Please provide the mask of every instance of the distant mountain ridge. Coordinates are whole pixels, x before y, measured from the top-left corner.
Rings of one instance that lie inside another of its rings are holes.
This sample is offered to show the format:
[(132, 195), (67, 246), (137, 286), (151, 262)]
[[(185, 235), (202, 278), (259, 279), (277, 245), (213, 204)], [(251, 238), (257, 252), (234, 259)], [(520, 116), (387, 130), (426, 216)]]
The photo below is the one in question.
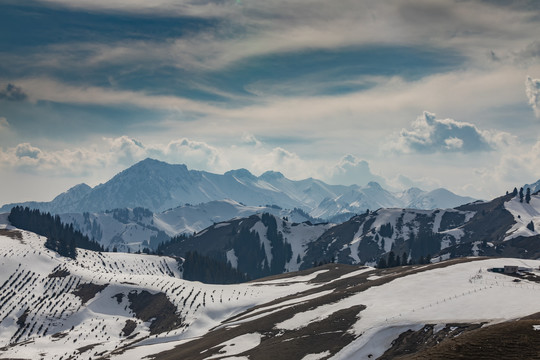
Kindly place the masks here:
[(30, 202), (4, 205), (0, 210), (5, 213), (17, 204), (57, 214), (68, 213), (97, 212), (121, 208), (133, 208), (140, 207), (159, 212), (186, 204), (197, 204), (226, 199), (230, 199), (249, 206), (277, 205), (282, 208), (288, 209), (301, 208), (313, 217), (329, 219), (335, 216), (345, 215), (349, 216), (372, 209), (395, 207), (405, 207), (429, 209), (454, 207), (475, 200), (469, 197), (462, 197), (442, 188), (428, 192), (418, 189), (410, 189), (403, 192), (394, 193), (383, 189), (377, 182), (371, 182), (364, 186), (329, 185), (319, 180), (311, 178), (297, 181), (288, 179), (279, 172), (269, 171), (257, 177), (245, 169), (231, 170), (222, 175), (204, 171), (190, 170), (184, 165), (173, 165), (153, 159), (145, 159), (116, 175), (105, 183), (92, 188), (85, 184), (80, 184), (59, 195), (50, 202)]
[(319, 220), (310, 217), (300, 209), (287, 210), (274, 206), (247, 206), (229, 199), (213, 201), (196, 205), (184, 205), (158, 213), (142, 208), (125, 209), (116, 209), (103, 212), (86, 213), (71, 213), (59, 214), (62, 222), (73, 225), (73, 227), (110, 250), (114, 248), (123, 252), (130, 252), (143, 251), (145, 247), (154, 250), (162, 242), (176, 235), (197, 233), (215, 224), (235, 218), (245, 218), (255, 214), (267, 213), (299, 223), (307, 221), (320, 222)]
[[(234, 267), (254, 278), (276, 274), (280, 272), (308, 269), (317, 264), (331, 262), (343, 264), (376, 266), (383, 259), (388, 264), (427, 263), (431, 257), (435, 262), (458, 257), (479, 256), (510, 257), (529, 259), (540, 259), (540, 195), (532, 195), (529, 204), (510, 194), (485, 202), (478, 201), (452, 209), (421, 210), (417, 209), (383, 208), (358, 215), (340, 224), (329, 224), (293, 223), (273, 215), (254, 215), (215, 224), (191, 237), (160, 247), (164, 255), (182, 256), (189, 251), (196, 251), (223, 262), (227, 261)], [(282, 260), (273, 271), (266, 269), (266, 264), (271, 264), (276, 257)], [(278, 238), (283, 239), (283, 244), (270, 241)]]

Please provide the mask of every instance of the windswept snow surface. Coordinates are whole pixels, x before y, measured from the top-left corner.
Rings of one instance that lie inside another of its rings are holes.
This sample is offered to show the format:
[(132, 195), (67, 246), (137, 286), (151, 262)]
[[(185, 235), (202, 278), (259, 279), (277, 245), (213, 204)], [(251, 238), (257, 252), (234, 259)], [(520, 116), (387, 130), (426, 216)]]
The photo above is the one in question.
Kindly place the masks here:
[[(516, 196), (504, 204), (505, 208), (512, 214), (516, 223), (514, 225), (506, 234), (505, 240), (509, 240), (520, 236), (527, 237), (534, 236), (540, 234), (540, 195), (532, 195), (531, 198), (530, 203), (526, 203), (526, 201), (520, 202), (519, 197)], [(534, 230), (532, 230), (527, 227), (532, 221)]]

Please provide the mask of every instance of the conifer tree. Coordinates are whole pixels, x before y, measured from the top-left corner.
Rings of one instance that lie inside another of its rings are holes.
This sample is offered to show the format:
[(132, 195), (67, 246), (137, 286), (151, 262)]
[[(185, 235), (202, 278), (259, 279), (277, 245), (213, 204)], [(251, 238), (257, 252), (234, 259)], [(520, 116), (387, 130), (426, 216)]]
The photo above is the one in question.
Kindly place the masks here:
[(523, 188), (521, 187), (519, 191), (519, 196), (521, 204), (523, 201), (524, 196), (523, 192)]
[(394, 267), (395, 265), (395, 255), (393, 251), (390, 251), (389, 256), (388, 254), (388, 259), (387, 266), (390, 267)]
[(531, 197), (531, 192), (530, 188), (527, 188), (526, 195), (525, 199), (527, 204), (530, 203)]

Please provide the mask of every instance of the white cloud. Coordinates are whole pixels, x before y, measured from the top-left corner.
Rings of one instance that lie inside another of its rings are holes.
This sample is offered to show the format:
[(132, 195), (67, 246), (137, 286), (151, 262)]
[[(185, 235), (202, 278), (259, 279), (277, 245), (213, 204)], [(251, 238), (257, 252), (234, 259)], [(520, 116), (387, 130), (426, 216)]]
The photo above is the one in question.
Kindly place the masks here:
[(186, 163), (190, 168), (215, 171), (224, 171), (229, 170), (229, 165), (227, 161), (220, 150), (204, 142), (196, 141), (184, 138), (169, 142), (166, 146), (154, 145), (148, 147), (147, 155), (151, 157), (155, 157), (159, 159), (173, 163)]
[(462, 148), (463, 146), (463, 140), (455, 137), (450, 137), (444, 140), (445, 145), (446, 143), (446, 148), (449, 150), (458, 150)]
[(109, 153), (114, 155), (116, 162), (126, 165), (130, 165), (145, 158), (147, 155), (147, 151), (144, 145), (139, 141), (135, 139), (131, 138), (127, 136), (123, 136), (115, 138), (103, 138), (109, 145)]
[(489, 190), (494, 194), (503, 195), (505, 190), (511, 191), (514, 187), (518, 187), (526, 183), (533, 183), (540, 179), (540, 138), (533, 145), (522, 145), (514, 147), (509, 151), (505, 152), (494, 166), (490, 167), (484, 167), (477, 170), (477, 174), (481, 180), (476, 182), (475, 187), (484, 191)]
[(245, 132), (243, 132), (241, 139), (242, 144), (249, 145), (257, 147), (260, 147), (262, 144), (253, 134)]
[(104, 138), (105, 146), (94, 146), (79, 148), (72, 150), (67, 149), (51, 151), (43, 150), (28, 143), (21, 143), (14, 147), (6, 149), (0, 149), (0, 166), (30, 173), (63, 176), (90, 176), (94, 171), (98, 171), (104, 168), (111, 168), (118, 171), (148, 157), (172, 163), (185, 163), (189, 168), (216, 171), (224, 171), (229, 170), (229, 165), (220, 150), (203, 142), (190, 140), (186, 138), (175, 140), (163, 145), (159, 144), (146, 145), (136, 139), (126, 136), (121, 136), (116, 138)]
[(540, 118), (540, 79), (533, 79), (528, 75), (525, 83), (526, 89), (526, 93), (529, 103), (532, 107), (535, 113), (536, 117)]
[(51, 151), (45, 151), (28, 143), (21, 143), (14, 147), (6, 149), (0, 149), (0, 166), (10, 169), (15, 169), (22, 172), (58, 176), (86, 176), (90, 175), (93, 169), (104, 167), (108, 164), (107, 158), (104, 154), (88, 149), (83, 149)]
[(305, 178), (313, 174), (313, 164), (311, 164), (307, 161), (302, 159), (295, 153), (287, 150), (281, 147), (277, 147), (268, 152), (251, 156), (251, 165), (247, 167), (255, 173), (262, 173), (270, 170), (283, 172), (286, 177), (297, 179)]
[(412, 122), (409, 129), (402, 129), (397, 138), (391, 145), (392, 149), (399, 152), (410, 153), (416, 152), (421, 153), (428, 153), (461, 152), (465, 153), (483, 151), (490, 151), (502, 143), (506, 144), (511, 141), (512, 137), (507, 133), (482, 131), (474, 125), (470, 123), (457, 121), (452, 119), (437, 119), (435, 114), (424, 111), (423, 115)]
[(353, 155), (349, 154), (340, 159), (340, 160), (332, 169), (328, 179), (330, 182), (335, 184), (350, 185), (354, 184), (359, 185), (364, 185), (371, 181), (376, 181), (382, 185), (386, 184), (385, 178), (372, 173), (368, 162), (360, 159)]

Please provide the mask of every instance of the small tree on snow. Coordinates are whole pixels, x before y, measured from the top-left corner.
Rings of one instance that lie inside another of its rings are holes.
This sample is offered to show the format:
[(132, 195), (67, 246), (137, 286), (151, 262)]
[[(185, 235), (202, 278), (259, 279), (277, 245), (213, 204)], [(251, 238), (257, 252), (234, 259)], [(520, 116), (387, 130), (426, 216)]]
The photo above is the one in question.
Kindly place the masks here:
[(535, 230), (533, 221), (531, 220), (529, 224), (527, 224), (527, 227), (529, 230), (534, 232)]
[(530, 203), (531, 197), (531, 192), (530, 188), (527, 188), (525, 200), (526, 200), (526, 203)]
[(519, 191), (520, 202), (523, 202), (524, 195), (523, 192), (523, 188), (521, 187)]

